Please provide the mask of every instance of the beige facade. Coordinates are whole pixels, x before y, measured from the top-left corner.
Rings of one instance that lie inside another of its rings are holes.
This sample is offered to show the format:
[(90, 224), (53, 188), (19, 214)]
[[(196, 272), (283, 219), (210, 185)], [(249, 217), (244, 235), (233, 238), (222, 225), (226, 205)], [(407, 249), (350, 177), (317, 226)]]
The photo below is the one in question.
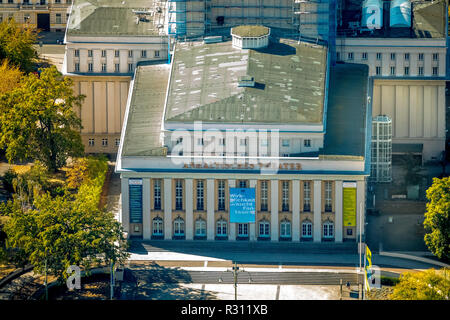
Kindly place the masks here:
[[(356, 240), (359, 221), (357, 217), (357, 227), (343, 227), (342, 188), (342, 178), (316, 177), (297, 179), (280, 177), (276, 178), (258, 179), (215, 179), (208, 176), (203, 177), (196, 174), (194, 178), (164, 176), (153, 178), (143, 178), (143, 223), (132, 224), (122, 220), (125, 230), (129, 230), (129, 235), (151, 239), (180, 239), (193, 240), (197, 239), (212, 240), (222, 239), (231, 241), (236, 240), (263, 241), (312, 241), (316, 242), (331, 241), (339, 242)], [(244, 224), (230, 223), (229, 187), (239, 187), (241, 181), (246, 181), (247, 187), (255, 188), (256, 198), (256, 216), (255, 223), (246, 224), (246, 232), (242, 232)], [(127, 219), (129, 202), (128, 195), (128, 178), (122, 178), (122, 219)], [(357, 203), (365, 203), (365, 181), (363, 177), (348, 176), (344, 179), (357, 179)], [(183, 230), (181, 234), (175, 230), (181, 220)], [(224, 194), (219, 195), (219, 183), (223, 183)], [(267, 193), (263, 196), (261, 184), (267, 185)], [(224, 197), (224, 207), (220, 206), (218, 197)], [(198, 207), (199, 191), (203, 207)], [(181, 201), (181, 207), (177, 206), (177, 196)], [(222, 231), (225, 225), (225, 234), (217, 234)], [(306, 205), (316, 203), (315, 207)], [(261, 198), (266, 196), (266, 202)], [(154, 202), (157, 194), (158, 201)], [(350, 234), (346, 229), (351, 229)], [(202, 188), (198, 188), (200, 182)]]
[(49, 20), (49, 31), (65, 31), (66, 25), (69, 17), (72, 0), (27, 0), (29, 1), (21, 0), (3, 0), (0, 4), (0, 21), (13, 17), (16, 22), (36, 28), (42, 29), (45, 24), (41, 24), (39, 15), (47, 16)]
[(83, 128), (81, 133), (86, 153), (117, 153), (120, 141), (120, 136), (128, 97), (128, 93), (131, 77), (127, 76), (70, 76), (74, 83), (74, 93), (86, 96), (81, 107), (77, 112), (81, 119)]
[(392, 127), (393, 143), (419, 143), (423, 144), (423, 156), (424, 160), (428, 160), (439, 157), (441, 151), (445, 149), (445, 81), (431, 80), (386, 80), (374, 79), (373, 96), (373, 116), (382, 115), (386, 115), (392, 118), (393, 128)]

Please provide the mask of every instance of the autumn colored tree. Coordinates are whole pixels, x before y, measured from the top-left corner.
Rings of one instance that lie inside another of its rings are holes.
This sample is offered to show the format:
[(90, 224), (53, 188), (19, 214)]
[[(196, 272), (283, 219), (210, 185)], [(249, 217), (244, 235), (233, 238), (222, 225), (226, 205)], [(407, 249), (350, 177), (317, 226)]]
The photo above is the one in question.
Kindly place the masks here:
[(34, 29), (21, 26), (12, 19), (6, 19), (0, 23), (0, 61), (7, 59), (10, 63), (25, 72), (29, 72), (33, 70), (34, 63), (34, 59), (37, 58), (37, 53), (33, 46), (37, 38), (37, 34)]
[(401, 274), (399, 283), (393, 288), (393, 292), (388, 298), (392, 300), (450, 300), (450, 281), (447, 274), (448, 270), (438, 271), (431, 269), (424, 272), (407, 273)]
[(0, 95), (1, 95), (9, 91), (10, 91), (18, 86), (23, 74), (18, 67), (10, 65), (6, 59), (0, 64)]
[(6, 156), (9, 162), (30, 160), (39, 160), (53, 173), (66, 164), (67, 158), (81, 156), (85, 150), (80, 137), (81, 121), (73, 109), (81, 106), (83, 96), (75, 96), (72, 87), (72, 80), (64, 77), (57, 71), (56, 66), (42, 70), (40, 76), (33, 74), (26, 76), (21, 86), (10, 91), (0, 97), (0, 148), (6, 148)]
[(450, 260), (450, 176), (440, 179), (434, 177), (432, 186), (427, 190), (426, 194), (429, 201), (426, 206), (427, 210), (425, 214), (424, 226), (427, 231), (424, 238), (426, 244), (433, 254), (440, 259), (448, 261)]

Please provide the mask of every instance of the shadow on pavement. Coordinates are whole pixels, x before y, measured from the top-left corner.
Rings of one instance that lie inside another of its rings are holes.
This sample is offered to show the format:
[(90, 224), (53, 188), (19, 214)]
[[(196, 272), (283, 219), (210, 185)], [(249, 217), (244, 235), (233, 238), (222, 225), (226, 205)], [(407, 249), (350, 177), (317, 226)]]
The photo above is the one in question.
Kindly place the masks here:
[(218, 299), (215, 295), (210, 292), (200, 289), (182, 287), (182, 283), (192, 283), (191, 277), (187, 271), (175, 268), (166, 268), (154, 263), (150, 263), (147, 265), (138, 265), (132, 264), (125, 271), (120, 298), (122, 300), (193, 300)]

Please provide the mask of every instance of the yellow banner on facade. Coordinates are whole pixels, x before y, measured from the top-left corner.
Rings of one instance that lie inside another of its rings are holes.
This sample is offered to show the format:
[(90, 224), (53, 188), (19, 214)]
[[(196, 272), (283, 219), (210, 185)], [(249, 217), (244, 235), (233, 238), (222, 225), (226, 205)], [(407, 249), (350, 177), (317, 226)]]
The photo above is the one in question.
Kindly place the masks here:
[(343, 223), (344, 227), (356, 227), (356, 183), (350, 183), (344, 182), (343, 187)]

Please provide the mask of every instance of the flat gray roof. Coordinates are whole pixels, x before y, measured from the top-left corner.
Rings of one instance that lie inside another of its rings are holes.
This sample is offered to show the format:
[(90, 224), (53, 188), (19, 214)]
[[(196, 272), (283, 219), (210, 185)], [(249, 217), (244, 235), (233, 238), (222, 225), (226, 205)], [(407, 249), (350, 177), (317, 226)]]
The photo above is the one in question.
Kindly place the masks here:
[(151, 63), (146, 63), (142, 64), (137, 67), (129, 110), (122, 150), (122, 156), (161, 156), (165, 155), (165, 148), (162, 148), (160, 142), (161, 126), (168, 81), (170, 70), (170, 66), (160, 61), (159, 64)]
[[(322, 46), (281, 39), (279, 43), (270, 43), (268, 48), (252, 50), (233, 49), (231, 41), (211, 44), (205, 44), (198, 42), (186, 42), (176, 44), (165, 118), (166, 122), (186, 122), (201, 121), (211, 123), (229, 123), (322, 124), (323, 116), (327, 62), (327, 49)], [(238, 78), (249, 75), (255, 79), (255, 87), (238, 87)]]
[(328, 109), (324, 147), (321, 154), (331, 156), (344, 156), (365, 157), (367, 128), (366, 127), (367, 103), (368, 73), (368, 66), (360, 64), (339, 64), (331, 68)]
[[(70, 36), (109, 36), (113, 37), (128, 36), (145, 36), (158, 35), (165, 30), (157, 27), (164, 24), (164, 6), (161, 6), (159, 11), (157, 8), (157, 1), (151, 0), (74, 0), (73, 7), (68, 25), (67, 34)], [(138, 16), (132, 11), (135, 10), (145, 12), (153, 11), (153, 15), (141, 15), (146, 17), (146, 21), (140, 21), (136, 23)]]

